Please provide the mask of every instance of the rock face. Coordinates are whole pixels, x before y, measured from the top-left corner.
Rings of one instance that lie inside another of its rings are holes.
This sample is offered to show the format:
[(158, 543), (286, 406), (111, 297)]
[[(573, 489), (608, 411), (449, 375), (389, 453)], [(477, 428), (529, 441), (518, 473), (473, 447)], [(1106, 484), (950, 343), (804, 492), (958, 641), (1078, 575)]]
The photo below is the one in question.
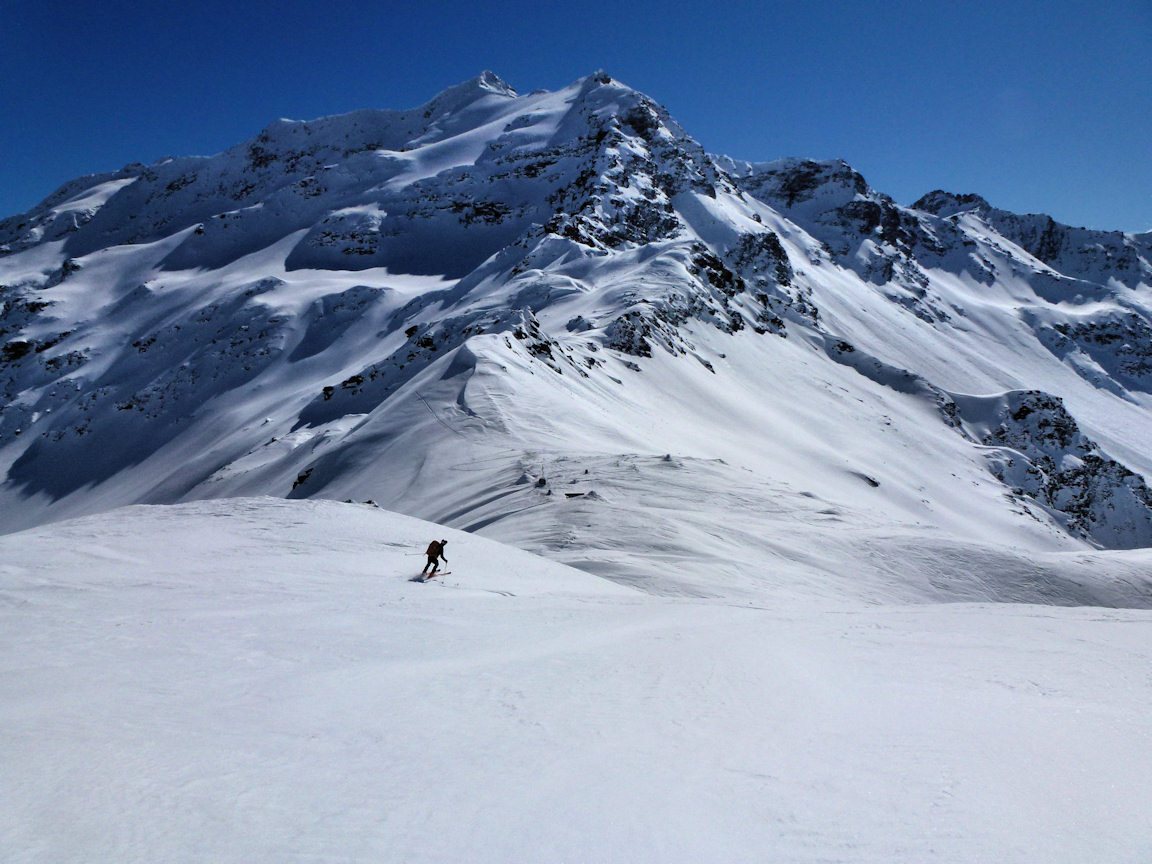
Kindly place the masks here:
[(962, 397), (957, 400), (964, 425), (979, 442), (989, 448), (987, 458), (991, 472), (1010, 489), (1012, 495), (1035, 502), (1054, 515), (1069, 530), (1108, 548), (1134, 548), (1152, 546), (1152, 492), (1142, 478), (1107, 456), (1096, 443), (1084, 435), (1059, 398), (1039, 391), (1015, 391), (996, 398)]
[[(996, 447), (991, 474), (1015, 497), (1029, 499), (1073, 535), (1103, 546), (1145, 545), (1150, 502), (1139, 473), (1152, 471), (1147, 435), (1152, 359), (1152, 239), (1086, 230), (998, 210), (977, 196), (932, 192), (910, 207), (900, 206), (844, 163), (792, 159), (752, 164), (709, 154), (654, 101), (599, 72), (556, 92), (524, 95), (488, 71), (413, 109), (273, 123), (252, 139), (214, 156), (167, 159), (70, 181), (30, 212), (0, 221), (0, 499), (8, 528), (116, 504), (250, 493), (368, 497), (405, 510), (386, 459), (433, 452), (459, 437), (532, 451), (574, 433), (533, 431), (534, 415), (498, 389), (546, 387), (552, 399), (600, 412), (606, 437), (642, 440), (652, 431), (619, 413), (663, 379), (642, 373), (681, 358), (722, 388), (749, 387), (749, 411), (774, 392), (810, 393), (825, 366), (778, 386), (775, 359), (816, 345), (813, 362), (858, 372), (861, 404), (881, 389), (934, 404), (943, 423), (963, 432), (949, 448)], [(976, 432), (965, 393), (994, 393), (998, 424)], [(418, 441), (404, 435), (418, 420), (429, 425)], [(1126, 468), (1093, 441), (1122, 449)], [(819, 426), (857, 422), (831, 414)], [(1059, 429), (1075, 429), (1063, 444), (1050, 437)]]

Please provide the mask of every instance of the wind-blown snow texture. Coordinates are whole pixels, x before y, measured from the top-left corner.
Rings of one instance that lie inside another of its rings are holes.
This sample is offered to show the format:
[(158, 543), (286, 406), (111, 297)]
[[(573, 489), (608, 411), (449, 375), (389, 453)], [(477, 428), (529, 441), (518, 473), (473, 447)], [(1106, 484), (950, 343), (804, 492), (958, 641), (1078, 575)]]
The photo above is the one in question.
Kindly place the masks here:
[[(1090, 231), (996, 209), (978, 196), (934, 192), (902, 208), (842, 162), (742, 162), (706, 153), (657, 103), (599, 72), (560, 91), (521, 95), (487, 72), (414, 109), (280, 122), (218, 156), (170, 159), (71, 181), (33, 210), (0, 223), (0, 532), (0, 591), (4, 741), (0, 850), (8, 860), (419, 860), (1144, 861), (1149, 857), (1146, 638), (1152, 590), (1152, 236)], [(409, 587), (402, 558), (444, 531), (454, 537), (450, 584)], [(510, 772), (489, 800), (493, 767)], [(437, 523), (410, 522), (348, 499)]]
[[(1148, 747), (1152, 612), (995, 604), (869, 605), (813, 602), (800, 584), (787, 604), (649, 595), (485, 539), (354, 503), (238, 499), (165, 507), (135, 507), (0, 537), (0, 858), (11, 864), (156, 861), (299, 862), (696, 862), (1146, 862), (1152, 852), (1152, 748)], [(453, 574), (423, 585), (408, 582), (429, 537), (446, 537)], [(1126, 554), (1133, 574), (1152, 563), (1143, 552)], [(896, 554), (892, 567), (920, 567)]]

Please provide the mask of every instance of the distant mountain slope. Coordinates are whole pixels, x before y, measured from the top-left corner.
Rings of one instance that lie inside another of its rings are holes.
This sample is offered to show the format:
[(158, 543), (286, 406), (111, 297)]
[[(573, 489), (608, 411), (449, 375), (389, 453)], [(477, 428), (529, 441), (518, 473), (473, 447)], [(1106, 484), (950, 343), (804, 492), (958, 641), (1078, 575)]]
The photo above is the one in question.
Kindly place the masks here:
[(1131, 288), (1152, 283), (1152, 233), (1135, 235), (1114, 231), (1106, 232), (1063, 225), (1042, 214), (1019, 215), (993, 207), (978, 195), (956, 195), (937, 190), (918, 200), (912, 207), (954, 219), (962, 214), (971, 214), (983, 220), (997, 232), (1060, 273), (1088, 281), (1106, 283), (1114, 281)]
[[(717, 577), (755, 588), (768, 572), (797, 579), (833, 575), (811, 552), (823, 543), (905, 543), (910, 535), (1042, 551), (1151, 546), (1152, 286), (1147, 237), (1084, 231), (998, 211), (976, 198), (933, 193), (910, 208), (897, 205), (842, 162), (747, 163), (710, 155), (654, 101), (599, 72), (560, 91), (521, 95), (487, 71), (410, 111), (365, 111), (308, 122), (277, 121), (251, 140), (214, 156), (171, 159), (69, 182), (32, 211), (0, 222), (0, 529), (9, 530), (125, 504), (258, 494), (375, 500), (402, 512), (489, 534), (655, 590), (715, 591)], [(1037, 435), (973, 435), (972, 405), (1019, 413), (1018, 392), (1076, 430), (1073, 448), (1035, 449)], [(673, 537), (684, 572), (670, 576), (661, 563)], [(633, 561), (618, 558), (624, 536), (638, 549)]]

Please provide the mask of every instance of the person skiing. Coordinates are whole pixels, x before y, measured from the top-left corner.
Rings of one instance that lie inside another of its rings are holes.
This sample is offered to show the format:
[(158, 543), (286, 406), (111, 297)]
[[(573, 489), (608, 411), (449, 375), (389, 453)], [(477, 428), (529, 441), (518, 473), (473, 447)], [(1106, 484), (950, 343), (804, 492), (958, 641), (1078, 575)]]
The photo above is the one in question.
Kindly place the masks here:
[[(444, 554), (444, 548), (448, 540), (444, 539), (439, 541), (433, 540), (429, 545), (426, 552), (428, 560), (421, 575), (427, 574), (429, 578), (437, 572), (440, 558), (447, 564), (447, 560)], [(429, 567), (432, 567), (429, 573)]]

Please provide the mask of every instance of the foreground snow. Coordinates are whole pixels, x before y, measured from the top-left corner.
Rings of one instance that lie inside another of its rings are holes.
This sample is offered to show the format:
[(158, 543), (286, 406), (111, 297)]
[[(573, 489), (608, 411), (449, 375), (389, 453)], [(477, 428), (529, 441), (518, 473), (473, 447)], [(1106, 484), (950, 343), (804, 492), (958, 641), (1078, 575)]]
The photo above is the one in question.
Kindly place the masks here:
[[(129, 509), (0, 538), (0, 858), (8, 862), (305, 861), (441, 862), (842, 861), (1144, 862), (1152, 858), (1152, 691), (1149, 611), (982, 604), (866, 606), (803, 599), (770, 606), (747, 599), (654, 597), (484, 539), (360, 505), (249, 499)], [(425, 585), (410, 583), (427, 540), (445, 535), (454, 576)]]

